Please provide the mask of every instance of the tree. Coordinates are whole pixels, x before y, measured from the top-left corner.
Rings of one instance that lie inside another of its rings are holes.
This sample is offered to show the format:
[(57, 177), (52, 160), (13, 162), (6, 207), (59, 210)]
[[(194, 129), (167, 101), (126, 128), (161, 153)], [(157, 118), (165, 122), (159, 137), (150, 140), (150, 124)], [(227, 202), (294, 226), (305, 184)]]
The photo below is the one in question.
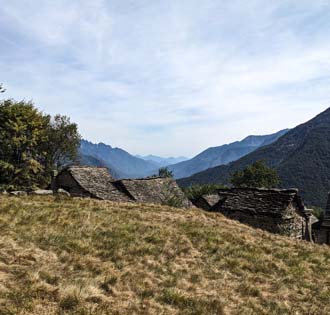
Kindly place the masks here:
[(171, 171), (166, 167), (163, 167), (159, 169), (158, 175), (159, 177), (168, 178), (172, 178), (173, 176), (173, 172)]
[(42, 163), (45, 157), (45, 152), (43, 152), (41, 144), (47, 143), (47, 136), (46, 132), (50, 117), (41, 113), (35, 108), (31, 102), (16, 102), (12, 100), (5, 100), (0, 103), (0, 185), (7, 185), (19, 188), (25, 186), (34, 186), (37, 182), (41, 181), (42, 173), (44, 170)]
[(45, 150), (47, 153), (47, 168), (54, 169), (59, 169), (70, 162), (76, 160), (80, 144), (81, 138), (78, 132), (78, 128), (77, 124), (70, 122), (70, 118), (66, 116), (57, 115), (51, 119), (47, 131), (48, 142), (47, 142)]
[(45, 186), (49, 183), (51, 172), (54, 168), (58, 168), (71, 159), (75, 158), (79, 147), (80, 139), (77, 129), (77, 125), (71, 123), (68, 117), (58, 115), (53, 118), (37, 110), (31, 102), (8, 100), (0, 101), (0, 186), (7, 189), (18, 189)]
[(235, 172), (232, 176), (230, 181), (233, 186), (238, 187), (257, 187), (270, 188), (277, 187), (279, 183), (279, 178), (277, 172), (273, 169), (267, 166), (264, 161), (258, 161), (245, 168), (244, 170)]
[(0, 93), (3, 93), (7, 90), (3, 88), (3, 84), (0, 83)]

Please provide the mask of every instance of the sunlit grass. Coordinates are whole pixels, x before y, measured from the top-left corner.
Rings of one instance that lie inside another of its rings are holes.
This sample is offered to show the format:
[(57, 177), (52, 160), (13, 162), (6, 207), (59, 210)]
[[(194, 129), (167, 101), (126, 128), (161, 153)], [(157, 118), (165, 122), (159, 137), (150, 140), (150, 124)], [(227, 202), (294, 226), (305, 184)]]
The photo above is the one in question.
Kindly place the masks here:
[(293, 240), (250, 228), (225, 218), (220, 214), (206, 213), (196, 209), (184, 210), (161, 206), (130, 204), (121, 204), (84, 199), (63, 200), (50, 197), (0, 197), (0, 315), (21, 314), (172, 314), (318, 314), (330, 314), (330, 248)]

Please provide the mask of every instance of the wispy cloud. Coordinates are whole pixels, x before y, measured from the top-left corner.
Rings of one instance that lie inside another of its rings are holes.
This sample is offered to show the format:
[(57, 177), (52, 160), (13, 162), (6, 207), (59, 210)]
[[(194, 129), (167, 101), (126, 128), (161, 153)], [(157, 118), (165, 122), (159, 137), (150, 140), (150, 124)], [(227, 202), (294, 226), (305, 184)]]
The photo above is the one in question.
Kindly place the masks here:
[(250, 134), (262, 134), (293, 126), (310, 118), (330, 105), (329, 85), (330, 75), (330, 2), (325, 0), (276, 1), (268, 2), (258, 0), (244, 1), (188, 0), (176, 1), (126, 0), (106, 1), (98, 0), (48, 1), (0, 0), (0, 79), (7, 87), (7, 95), (17, 98), (33, 99), (38, 107), (49, 113), (65, 113), (78, 122), (83, 136), (94, 141), (101, 141), (125, 148), (134, 153), (154, 153), (168, 155), (192, 155), (205, 148), (236, 140)]

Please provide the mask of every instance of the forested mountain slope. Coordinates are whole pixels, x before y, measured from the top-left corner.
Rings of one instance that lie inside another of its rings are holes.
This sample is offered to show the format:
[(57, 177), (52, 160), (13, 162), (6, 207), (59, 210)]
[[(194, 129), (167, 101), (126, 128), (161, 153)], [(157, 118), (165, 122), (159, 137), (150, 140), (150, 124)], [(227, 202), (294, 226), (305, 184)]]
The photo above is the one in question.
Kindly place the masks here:
[(263, 147), (228, 165), (211, 168), (179, 181), (180, 185), (185, 186), (198, 183), (221, 183), (228, 184), (231, 173), (244, 168), (248, 165), (258, 160), (263, 160), (270, 166), (276, 169), (280, 177), (282, 188), (299, 188), (308, 205), (312, 205), (324, 207), (326, 203), (327, 194), (330, 189), (330, 108), (311, 120), (291, 130), (275, 142), (267, 146)]

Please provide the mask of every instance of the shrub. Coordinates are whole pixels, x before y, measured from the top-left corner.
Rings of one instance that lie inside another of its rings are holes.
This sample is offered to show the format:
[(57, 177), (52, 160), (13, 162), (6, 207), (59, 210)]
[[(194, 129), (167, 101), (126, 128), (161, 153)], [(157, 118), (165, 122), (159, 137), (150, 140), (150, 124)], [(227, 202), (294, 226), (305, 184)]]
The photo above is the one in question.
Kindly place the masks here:
[(196, 199), (204, 195), (216, 193), (217, 190), (220, 189), (226, 188), (226, 186), (221, 184), (207, 184), (203, 185), (194, 185), (187, 188), (183, 188), (183, 190), (187, 197), (192, 200), (195, 199)]

